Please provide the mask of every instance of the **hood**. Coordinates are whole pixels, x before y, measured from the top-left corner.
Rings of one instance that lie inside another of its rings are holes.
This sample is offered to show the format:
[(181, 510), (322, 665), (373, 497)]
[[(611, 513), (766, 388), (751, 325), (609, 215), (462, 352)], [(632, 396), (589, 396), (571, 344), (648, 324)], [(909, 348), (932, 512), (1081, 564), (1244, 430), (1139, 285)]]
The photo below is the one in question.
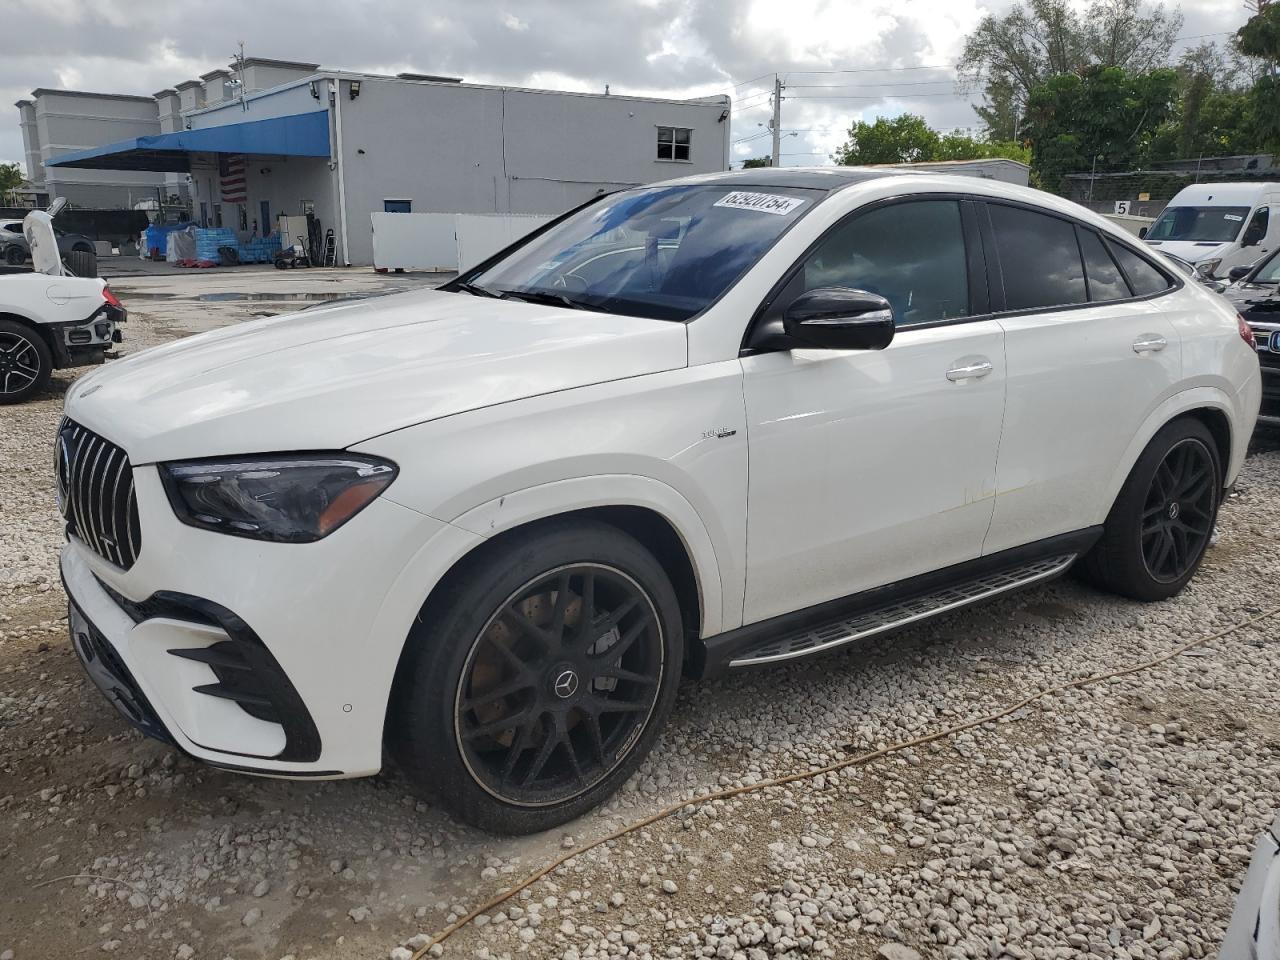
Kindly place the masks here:
[(51, 215), (43, 211), (32, 210), (23, 220), (23, 233), (28, 243), (35, 271), (53, 276), (66, 276), (63, 266)]
[(1165, 253), (1171, 254), (1193, 264), (1205, 259), (1224, 256), (1233, 244), (1204, 241), (1153, 241), (1147, 240), (1147, 244), (1153, 249)]
[(1240, 312), (1248, 314), (1250, 319), (1267, 319), (1253, 314), (1276, 314), (1276, 319), (1280, 321), (1280, 287), (1272, 283), (1262, 284), (1236, 282), (1225, 288), (1224, 294)]
[(250, 322), (191, 337), (115, 361), (77, 381), (67, 393), (66, 415), (124, 447), (135, 463), (257, 452), (339, 449), (383, 433), (457, 413), (547, 393), (684, 367), (688, 362), (685, 324), (431, 291), (381, 297)]

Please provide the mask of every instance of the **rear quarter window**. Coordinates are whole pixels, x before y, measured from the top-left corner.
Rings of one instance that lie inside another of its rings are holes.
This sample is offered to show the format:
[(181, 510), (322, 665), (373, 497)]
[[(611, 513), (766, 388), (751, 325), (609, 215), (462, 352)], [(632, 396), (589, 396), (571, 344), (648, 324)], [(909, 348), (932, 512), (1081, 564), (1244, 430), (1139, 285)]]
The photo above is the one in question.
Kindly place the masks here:
[(1118, 243), (1108, 242), (1109, 247), (1127, 278), (1136, 296), (1148, 296), (1168, 290), (1172, 285), (1166, 276), (1143, 258), (1126, 247)]

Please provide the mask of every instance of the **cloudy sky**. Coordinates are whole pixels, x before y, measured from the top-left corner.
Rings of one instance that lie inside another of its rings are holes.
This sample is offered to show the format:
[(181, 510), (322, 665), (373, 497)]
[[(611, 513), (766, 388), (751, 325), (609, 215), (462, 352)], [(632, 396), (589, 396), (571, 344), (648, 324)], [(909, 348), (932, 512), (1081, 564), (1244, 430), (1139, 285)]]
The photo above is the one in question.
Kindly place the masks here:
[[(965, 35), (985, 13), (1005, 11), (1011, 0), (630, 0), (390, 0), (310, 3), (228, 0), (203, 5), (154, 0), (7, 0), (0, 95), (8, 105), (40, 86), (146, 95), (228, 63), (242, 40), (248, 54), (381, 73), (412, 71), (457, 75), (473, 81), (576, 90), (602, 90), (607, 82), (614, 93), (690, 96), (729, 92), (735, 99), (733, 160), (768, 153), (768, 92), (776, 70), (788, 85), (783, 107), (783, 163), (824, 163), (852, 121), (908, 112), (920, 113), (939, 130), (976, 126), (972, 93), (956, 90), (953, 68)], [(1247, 19), (1241, 0), (1182, 0), (1184, 46), (1224, 38)], [(16, 109), (9, 107), (9, 122), (0, 126), (0, 161), (22, 161)]]

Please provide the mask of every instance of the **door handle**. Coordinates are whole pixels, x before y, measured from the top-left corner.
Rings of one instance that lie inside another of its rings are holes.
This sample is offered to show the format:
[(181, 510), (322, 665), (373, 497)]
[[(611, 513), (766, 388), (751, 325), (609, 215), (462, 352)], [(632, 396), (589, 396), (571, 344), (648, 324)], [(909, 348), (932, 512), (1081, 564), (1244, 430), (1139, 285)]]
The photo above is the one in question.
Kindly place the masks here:
[(1142, 334), (1133, 342), (1132, 347), (1135, 353), (1154, 352), (1158, 352), (1164, 349), (1167, 345), (1166, 339), (1162, 336), (1155, 334)]
[(946, 373), (947, 379), (954, 382), (985, 377), (993, 371), (993, 365), (990, 360), (983, 358), (972, 358), (949, 369)]

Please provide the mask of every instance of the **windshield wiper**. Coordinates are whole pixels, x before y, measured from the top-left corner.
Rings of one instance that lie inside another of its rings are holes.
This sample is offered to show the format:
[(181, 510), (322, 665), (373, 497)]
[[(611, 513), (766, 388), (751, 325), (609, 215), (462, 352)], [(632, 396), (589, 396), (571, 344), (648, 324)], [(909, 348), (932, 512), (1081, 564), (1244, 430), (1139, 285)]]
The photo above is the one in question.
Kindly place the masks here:
[(496, 294), (501, 297), (520, 300), (533, 303), (567, 307), (572, 309), (587, 310), (595, 309), (589, 305), (571, 298), (566, 295), (544, 291), (520, 290), (502, 290)]
[(482, 286), (468, 282), (454, 283), (454, 288), (475, 296), (491, 298), (501, 298), (502, 294), (496, 292)]

